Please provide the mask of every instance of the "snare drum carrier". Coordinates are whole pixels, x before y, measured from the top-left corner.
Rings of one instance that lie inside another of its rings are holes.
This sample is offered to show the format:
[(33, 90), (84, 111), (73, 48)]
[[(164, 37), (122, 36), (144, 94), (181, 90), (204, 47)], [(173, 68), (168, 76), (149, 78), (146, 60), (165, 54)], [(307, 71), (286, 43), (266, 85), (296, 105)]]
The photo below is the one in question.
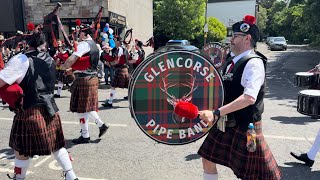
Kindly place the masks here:
[[(236, 62), (234, 66), (230, 72), (226, 73), (226, 67), (224, 67), (223, 74), (223, 80), (225, 88), (226, 96), (224, 105), (233, 101), (244, 93), (244, 88), (241, 84), (241, 80), (244, 69), (249, 60), (254, 60), (258, 58), (263, 60), (264, 66), (266, 67), (267, 58), (262, 55), (258, 56), (257, 54), (250, 54), (243, 57), (238, 61)], [(265, 93), (265, 81), (258, 94), (255, 104), (249, 106), (243, 109), (234, 112), (227, 115), (227, 119), (226, 127), (233, 127), (238, 126), (242, 129), (247, 129), (248, 124), (256, 122), (261, 120), (261, 115), (264, 110), (263, 98)], [(226, 66), (232, 62), (228, 58)]]
[(320, 90), (303, 90), (299, 92), (298, 98), (297, 111), (302, 114), (311, 116), (314, 118), (318, 118), (319, 116), (320, 95)]

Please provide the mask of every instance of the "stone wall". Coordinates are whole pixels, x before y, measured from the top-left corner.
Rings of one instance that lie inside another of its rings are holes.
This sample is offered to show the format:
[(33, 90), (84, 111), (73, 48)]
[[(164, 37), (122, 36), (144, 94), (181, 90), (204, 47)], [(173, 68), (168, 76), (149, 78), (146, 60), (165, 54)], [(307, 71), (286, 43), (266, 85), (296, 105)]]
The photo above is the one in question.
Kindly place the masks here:
[[(62, 8), (60, 8), (59, 13), (59, 17), (62, 18), (86, 18), (95, 17), (95, 16), (99, 10), (101, 5), (105, 6), (103, 16), (107, 16), (107, 3), (101, 4), (103, 0), (71, 0), (71, 2), (63, 2), (63, 0), (61, 1), (62, 5)], [(43, 21), (43, 16), (48, 14), (49, 13), (53, 10), (57, 3), (50, 3), (50, 0), (25, 0), (25, 14), (26, 22), (30, 21), (36, 23), (36, 24), (44, 22)]]

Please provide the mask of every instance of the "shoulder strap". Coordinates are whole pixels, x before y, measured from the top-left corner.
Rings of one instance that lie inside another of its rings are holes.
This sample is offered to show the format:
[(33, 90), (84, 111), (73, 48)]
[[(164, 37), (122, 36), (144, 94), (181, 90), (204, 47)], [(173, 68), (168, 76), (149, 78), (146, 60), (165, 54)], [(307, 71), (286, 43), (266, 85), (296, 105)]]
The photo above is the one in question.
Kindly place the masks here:
[(244, 63), (250, 60), (250, 59), (257, 58), (262, 59), (261, 57), (255, 54), (249, 54), (243, 57), (236, 63), (234, 67), (231, 71), (231, 73), (235, 73), (242, 63)]

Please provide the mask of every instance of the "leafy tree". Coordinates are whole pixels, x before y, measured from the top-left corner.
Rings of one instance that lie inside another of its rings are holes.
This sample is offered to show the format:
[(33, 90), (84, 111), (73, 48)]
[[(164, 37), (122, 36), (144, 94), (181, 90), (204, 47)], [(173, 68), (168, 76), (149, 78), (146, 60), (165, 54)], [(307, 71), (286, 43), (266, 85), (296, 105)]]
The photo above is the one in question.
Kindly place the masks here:
[(260, 3), (260, 5), (264, 8), (268, 9), (271, 8), (276, 0), (261, 0)]
[(306, 3), (306, 5), (304, 11), (305, 18), (304, 25), (305, 25), (307, 30), (305, 31), (309, 36), (310, 40), (316, 45), (320, 45), (320, 23), (319, 25), (320, 19), (320, 10), (319, 12), (320, 6), (320, 1), (318, 0), (308, 0)]
[(257, 21), (257, 26), (258, 26), (260, 30), (261, 36), (266, 36), (268, 34), (267, 31), (267, 19), (268, 21), (267, 13), (267, 9), (263, 7), (261, 6), (263, 5), (259, 5), (259, 11)]
[[(164, 40), (171, 39), (186, 39), (191, 41), (195, 40), (201, 29), (203, 34), (204, 19), (205, 5), (205, 1), (201, 0), (162, 0), (157, 3), (155, 9), (155, 36), (164, 36), (168, 37)], [(160, 43), (165, 45), (165, 42)]]
[[(208, 22), (208, 32), (206, 42), (219, 42), (221, 41), (226, 37), (227, 33), (227, 29), (223, 23), (216, 18), (214, 17), (208, 17), (207, 24)], [(199, 44), (198, 47), (200, 47), (203, 45), (204, 39), (204, 34), (201, 32), (205, 31), (202, 29), (197, 35), (195, 44)]]

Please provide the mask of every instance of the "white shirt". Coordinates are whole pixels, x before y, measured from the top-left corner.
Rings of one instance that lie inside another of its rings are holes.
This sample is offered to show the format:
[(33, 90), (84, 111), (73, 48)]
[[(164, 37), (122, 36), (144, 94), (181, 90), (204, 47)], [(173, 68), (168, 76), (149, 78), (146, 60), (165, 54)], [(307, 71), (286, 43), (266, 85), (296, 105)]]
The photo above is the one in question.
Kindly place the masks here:
[[(254, 58), (249, 60), (244, 69), (241, 80), (241, 84), (244, 88), (244, 90), (243, 94), (245, 94), (257, 99), (258, 94), (262, 85), (263, 85), (265, 78), (265, 70), (263, 60), (259, 58)], [(233, 59), (234, 64), (235, 64), (243, 57), (251, 53), (252, 51), (253, 50), (248, 50), (237, 56)], [(231, 65), (229, 65), (227, 69), (228, 70), (229, 69)]]
[[(86, 42), (86, 41), (83, 41), (79, 42), (77, 47), (77, 51), (72, 54), (78, 57), (82, 57), (82, 56), (90, 51), (90, 47), (89, 43)], [(92, 40), (92, 38), (88, 38), (85, 40)]]
[(117, 56), (119, 57), (123, 55), (124, 53), (123, 48), (121, 47), (118, 48), (118, 52)]
[(16, 83), (20, 84), (23, 79), (24, 78), (29, 67), (29, 61), (26, 55), (20, 53), (12, 57), (5, 66), (0, 72), (0, 79), (1, 79), (8, 84), (11, 85), (16, 82)]

